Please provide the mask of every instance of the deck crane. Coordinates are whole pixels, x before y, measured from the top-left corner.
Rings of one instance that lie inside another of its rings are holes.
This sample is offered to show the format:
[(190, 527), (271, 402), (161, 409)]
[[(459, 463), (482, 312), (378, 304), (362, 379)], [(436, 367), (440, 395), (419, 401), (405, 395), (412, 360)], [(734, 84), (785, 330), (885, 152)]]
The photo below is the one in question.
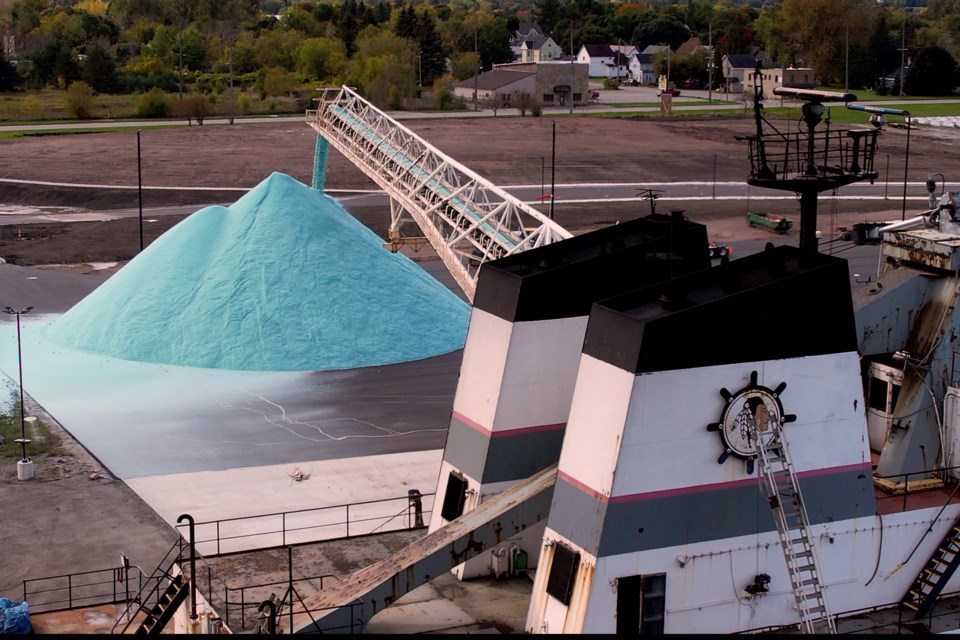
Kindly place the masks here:
[(402, 232), (409, 215), (441, 259), (469, 300), (473, 301), (479, 267), (485, 262), (571, 237), (571, 233), (546, 216), (441, 152), (366, 100), (349, 87), (323, 89), (316, 109), (306, 111), (306, 122), (319, 133), (317, 158), (325, 157), (324, 141), (338, 150), (386, 192), (390, 199), (391, 219), (386, 246), (396, 252), (406, 240)]

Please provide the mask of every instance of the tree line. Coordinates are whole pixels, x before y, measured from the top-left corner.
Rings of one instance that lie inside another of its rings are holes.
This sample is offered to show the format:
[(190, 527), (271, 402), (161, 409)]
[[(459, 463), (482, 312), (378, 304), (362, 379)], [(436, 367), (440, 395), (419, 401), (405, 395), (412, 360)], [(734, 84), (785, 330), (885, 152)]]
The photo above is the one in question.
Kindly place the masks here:
[[(281, 0), (17, 0), (3, 13), (3, 51), (0, 55), (0, 92), (83, 86), (83, 92), (153, 95), (176, 95), (179, 101), (201, 96), (210, 104), (242, 105), (244, 95), (312, 98), (318, 86), (352, 85), (377, 104), (393, 109), (411, 105), (429, 87), (433, 94), (450, 95), (456, 83), (514, 58), (510, 43), (521, 22), (536, 22), (567, 54), (575, 54), (582, 44), (668, 45), (674, 50), (693, 36), (714, 49), (715, 71), (709, 75), (704, 52), (671, 62), (676, 80), (685, 77), (722, 82), (719, 62), (725, 54), (743, 54), (758, 46), (780, 65), (811, 67), (820, 85), (874, 88), (883, 76), (906, 66), (905, 94), (950, 95), (959, 84), (956, 60), (960, 51), (960, 0), (930, 0), (923, 5), (859, 0), (785, 0), (781, 2), (685, 0), (679, 1), (523, 0), (330, 0), (293, 2)], [(206, 108), (194, 100), (198, 112)]]

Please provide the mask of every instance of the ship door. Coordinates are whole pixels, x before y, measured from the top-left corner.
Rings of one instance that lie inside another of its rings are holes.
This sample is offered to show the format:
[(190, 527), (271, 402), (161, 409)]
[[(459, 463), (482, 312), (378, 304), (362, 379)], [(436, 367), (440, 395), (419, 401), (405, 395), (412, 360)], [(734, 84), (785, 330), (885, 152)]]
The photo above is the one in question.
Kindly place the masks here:
[(869, 366), (866, 386), (867, 416), (867, 424), (870, 448), (877, 452), (881, 452), (888, 437), (893, 420), (894, 412), (903, 379), (903, 371), (898, 368), (878, 362), (872, 362)]
[(616, 633), (634, 635), (638, 633), (648, 635), (664, 635), (665, 593), (666, 574), (622, 577), (617, 579), (617, 606)]

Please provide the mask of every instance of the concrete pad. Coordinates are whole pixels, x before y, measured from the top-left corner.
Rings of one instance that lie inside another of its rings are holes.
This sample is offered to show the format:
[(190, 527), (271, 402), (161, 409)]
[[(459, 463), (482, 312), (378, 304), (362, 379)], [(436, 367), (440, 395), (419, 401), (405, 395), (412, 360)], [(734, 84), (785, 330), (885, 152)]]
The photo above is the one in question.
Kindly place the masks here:
[[(165, 520), (175, 527), (180, 516), (188, 513), (194, 520), (194, 532), (200, 553), (223, 553), (371, 533), (409, 528), (408, 490), (415, 489), (422, 494), (432, 494), (436, 489), (443, 450), (424, 451), (315, 461), (309, 462), (127, 479), (127, 484)], [(428, 513), (433, 508), (433, 496), (424, 496), (423, 509)], [(212, 540), (220, 539), (219, 547), (211, 548)], [(300, 481), (294, 477), (298, 470), (302, 473)]]

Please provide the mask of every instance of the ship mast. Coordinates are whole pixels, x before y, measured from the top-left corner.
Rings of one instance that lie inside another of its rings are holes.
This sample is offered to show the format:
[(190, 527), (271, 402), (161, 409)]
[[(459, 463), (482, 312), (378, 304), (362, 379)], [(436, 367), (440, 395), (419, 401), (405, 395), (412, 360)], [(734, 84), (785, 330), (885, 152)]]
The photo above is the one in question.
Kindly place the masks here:
[[(757, 130), (754, 135), (736, 138), (748, 140), (750, 148), (751, 173), (747, 180), (750, 185), (773, 189), (793, 191), (800, 196), (800, 232), (799, 245), (801, 249), (817, 250), (817, 201), (819, 193), (864, 180), (874, 181), (879, 175), (873, 168), (877, 132), (875, 128), (853, 129), (830, 129), (830, 121), (824, 103), (833, 102), (847, 103), (857, 99), (854, 94), (787, 87), (775, 87), (772, 92), (776, 96), (797, 98), (804, 101), (801, 108), (803, 126), (790, 133), (781, 132), (762, 115), (762, 102), (765, 97), (762, 69), (759, 60), (754, 72), (754, 112)], [(825, 131), (817, 133), (816, 128), (824, 120), (827, 126)]]

